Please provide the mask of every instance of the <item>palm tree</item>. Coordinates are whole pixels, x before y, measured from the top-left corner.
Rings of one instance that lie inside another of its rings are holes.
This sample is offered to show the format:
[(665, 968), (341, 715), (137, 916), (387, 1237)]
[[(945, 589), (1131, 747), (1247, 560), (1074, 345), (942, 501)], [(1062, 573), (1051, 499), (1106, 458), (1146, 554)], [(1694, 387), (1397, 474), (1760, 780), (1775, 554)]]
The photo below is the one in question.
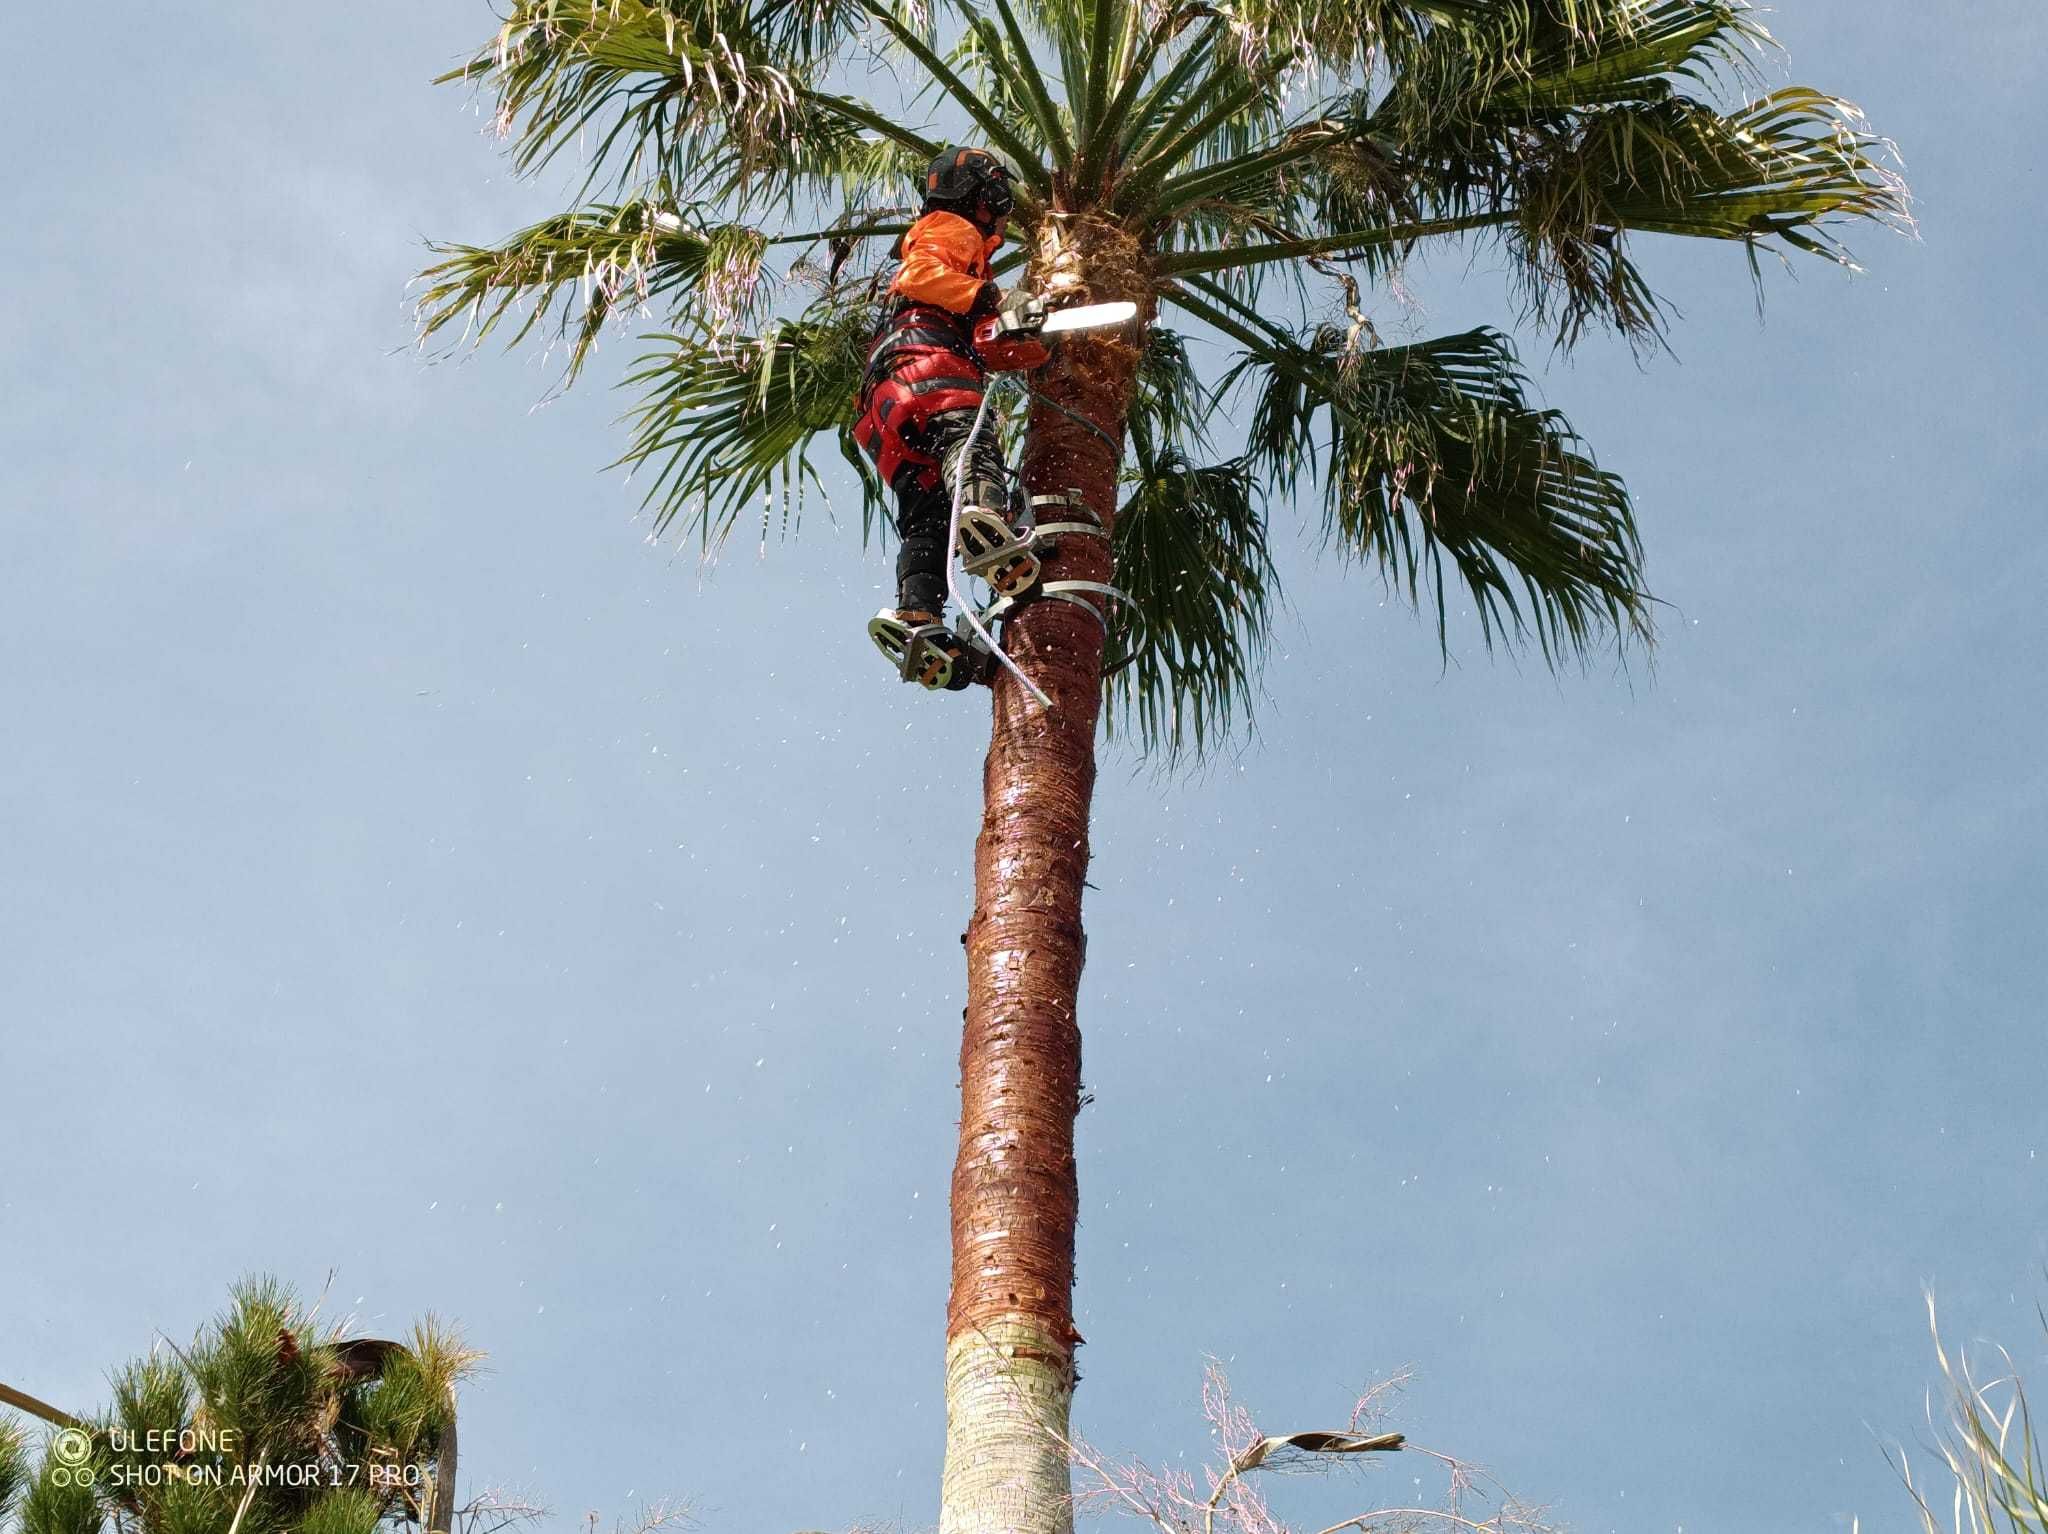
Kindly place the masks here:
[[(1522, 307), (1570, 344), (1598, 328), (1653, 347), (1666, 314), (1637, 261), (1639, 235), (1692, 237), (1844, 263), (1843, 221), (1904, 221), (1904, 191), (1853, 106), (1806, 87), (1756, 94), (1764, 30), (1739, 0), (946, 0), (511, 0), (502, 28), (452, 79), (485, 91), (519, 172), (579, 161), (576, 206), (495, 246), (441, 246), (422, 293), (422, 332), (560, 339), (572, 380), (610, 320), (648, 320), (625, 463), (645, 470), (652, 521), (714, 551), (744, 513), (793, 523), (822, 438), (857, 465), (871, 527), (883, 493), (850, 444), (854, 394), (893, 238), (907, 226), (914, 175), (948, 140), (986, 143), (1016, 168), (1019, 239), (998, 274), (1064, 302), (1134, 301), (1137, 325), (1069, 337), (1023, 392), (1020, 473), (1033, 492), (1077, 489), (1112, 537), (1064, 539), (1045, 579), (1120, 585), (1123, 597), (1026, 603), (1006, 619), (1002, 644), (1052, 705), (997, 677), (971, 918), (959, 1153), (954, 1174), (942, 1528), (948, 1534), (1068, 1529), (1065, 1435), (1079, 1337), (1071, 1321), (1083, 892), (1098, 719), (1171, 756), (1201, 751), (1246, 717), (1277, 595), (1266, 510), (1300, 488), (1320, 489), (1325, 537), (1444, 620), (1460, 594), (1474, 606), (1485, 642), (1532, 639), (1550, 661), (1651, 637), (1629, 494), (1556, 413), (1533, 406), (1510, 340), (1494, 328), (1382, 346), (1365, 312), (1366, 291), (1427, 242), (1489, 242), (1508, 258)], [(1204, 429), (1226, 395), (1243, 402), (1246, 438), (1222, 455)], [(1220, 335), (1238, 355), (1221, 377), (1201, 378), (1183, 341)], [(879, 102), (850, 93), (873, 75), (891, 86)]]

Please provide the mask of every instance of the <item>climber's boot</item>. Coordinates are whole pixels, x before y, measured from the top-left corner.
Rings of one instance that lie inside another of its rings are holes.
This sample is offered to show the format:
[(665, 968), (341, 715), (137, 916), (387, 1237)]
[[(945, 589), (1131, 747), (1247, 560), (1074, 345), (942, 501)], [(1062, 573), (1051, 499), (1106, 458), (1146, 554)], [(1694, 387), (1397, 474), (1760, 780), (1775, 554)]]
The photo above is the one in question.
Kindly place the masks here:
[(946, 628), (934, 614), (913, 609), (883, 609), (868, 624), (869, 637), (905, 682), (915, 682), (930, 690), (962, 690), (985, 677), (989, 656), (975, 638)]
[(1018, 597), (1039, 579), (1040, 561), (1033, 547), (1030, 531), (1015, 529), (1002, 510), (988, 506), (961, 507), (958, 528), (958, 550), (965, 573), (984, 579), (999, 597)]

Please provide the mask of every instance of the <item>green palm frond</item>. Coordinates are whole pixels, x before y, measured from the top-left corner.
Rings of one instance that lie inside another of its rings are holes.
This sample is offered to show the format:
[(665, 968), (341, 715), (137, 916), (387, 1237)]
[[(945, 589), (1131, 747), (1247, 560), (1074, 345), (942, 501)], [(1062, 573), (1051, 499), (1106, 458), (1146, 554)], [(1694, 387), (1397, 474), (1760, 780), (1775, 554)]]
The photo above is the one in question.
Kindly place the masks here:
[[(1112, 55), (1119, 52), (1127, 24), (1137, 19), (1137, 12), (1128, 0), (1093, 0), (1088, 7), (1084, 26), (1086, 64), (1081, 74), (1069, 76), (1079, 119), (1089, 123), (1098, 122), (1109, 98)], [(1093, 134), (1083, 136), (1081, 147), (1085, 156)]]
[(982, 17), (971, 17), (948, 61), (968, 79), (984, 102), (1019, 143), (1030, 147), (1034, 164), (1042, 159), (1049, 141), (1044, 120), (1036, 110), (1036, 97), (1023, 72), (1032, 66), (1027, 58), (1020, 59), (1000, 34)]
[(1112, 58), (1104, 101), (1090, 115), (1088, 134), (1075, 169), (1076, 185), (1085, 192), (1098, 192), (1104, 175), (1122, 158), (1126, 132), (1135, 119), (1142, 117), (1153, 81), (1153, 67), (1178, 34), (1190, 24), (1195, 14), (1187, 5), (1165, 8), (1145, 27), (1141, 9), (1132, 6), (1126, 13), (1126, 36)]
[(1587, 652), (1604, 637), (1648, 639), (1651, 626), (1633, 507), (1620, 478), (1599, 468), (1562, 415), (1530, 404), (1525, 377), (1506, 337), (1487, 328), (1397, 348), (1361, 348), (1352, 334), (1327, 325), (1291, 342), (1237, 320), (1221, 305), (1182, 291), (1175, 300), (1239, 336), (1248, 352), (1227, 379), (1252, 387), (1251, 460), (1277, 493), (1319, 483), (1324, 495), (1325, 534), (1337, 547), (1379, 566), (1412, 602), (1429, 601), (1446, 644), (1452, 572), (1474, 604), (1486, 642), (1532, 635), (1552, 663)]
[(1728, 116), (1681, 98), (1649, 106), (1608, 108), (1551, 136), (1523, 134), (1511, 170), (1518, 179), (1509, 195), (1482, 199), (1468, 187), (1432, 188), (1437, 205), (1468, 209), (1415, 218), (1412, 209), (1386, 198), (1353, 204), (1370, 220), (1354, 228), (1317, 233), (1274, 213), (1243, 210), (1235, 221), (1212, 207), (1209, 222), (1184, 221), (1196, 243), (1160, 258), (1163, 276), (1239, 271), (1319, 257), (1376, 270), (1428, 239), (1477, 231), (1500, 233), (1519, 257), (1514, 269), (1536, 315), (1555, 317), (1563, 340), (1576, 340), (1590, 320), (1603, 320), (1626, 334), (1655, 334), (1662, 322), (1659, 304), (1627, 253), (1630, 231), (1732, 241), (1751, 250), (1787, 248), (1853, 266), (1838, 227), (1852, 219), (1903, 225), (1907, 210), (1902, 184), (1886, 161), (1887, 146), (1862, 130), (1851, 106), (1816, 92), (1792, 88)]
[(1420, 218), (1425, 194), (1440, 212), (1470, 212), (1474, 200), (1450, 205), (1460, 192), (1479, 202), (1512, 184), (1501, 165), (1515, 133), (1612, 102), (1664, 100), (1680, 80), (1703, 85), (1751, 77), (1750, 54), (1770, 40), (1747, 7), (1718, 0), (1659, 0), (1653, 4), (1607, 4), (1563, 18), (1543, 9), (1503, 8), (1483, 25), (1436, 26), (1390, 55), (1391, 73), (1382, 89), (1351, 88), (1306, 115), (1254, 155), (1230, 156), (1177, 177), (1161, 190), (1161, 209), (1171, 212), (1205, 200), (1260, 200), (1255, 194), (1262, 177), (1275, 192), (1311, 176), (1311, 225), (1322, 230), (1363, 227), (1373, 222), (1347, 194), (1374, 208), (1391, 197)]
[(1028, 214), (1037, 210), (1037, 199), (1051, 193), (1050, 173), (1035, 151), (1003, 115), (941, 58), (928, 40), (916, 28), (896, 19), (878, 0), (859, 0), (886, 33), (924, 70), (932, 85), (944, 93), (980, 127), (990, 145), (1009, 162), (1020, 183), (1016, 188), (1019, 207)]
[[(1595, 327), (1654, 343), (1667, 317), (1640, 261), (1652, 234), (1719, 240), (1744, 249), (1846, 262), (1850, 222), (1910, 223), (1890, 151), (1847, 102), (1801, 86), (1750, 99), (1769, 38), (1744, 0), (954, 0), (509, 0), (505, 26), (464, 72), (490, 96), (517, 169), (533, 172), (569, 150), (608, 196), (491, 246), (437, 246), (418, 310), (423, 335), (559, 340), (574, 377), (609, 320), (647, 318), (627, 453), (655, 522), (715, 551), (750, 507), (792, 524), (826, 434), (860, 475), (864, 527), (875, 526), (882, 489), (849, 436), (886, 253), (915, 210), (922, 165), (965, 127), (1017, 170), (1017, 225), (995, 275), (1030, 282), (1115, 223), (1138, 255), (1117, 272), (1244, 348), (1224, 380), (1203, 380), (1180, 334), (1154, 326), (1127, 405), (1117, 579), (1133, 598), (1112, 639), (1112, 717), (1151, 746), (1198, 755), (1246, 714), (1277, 593), (1263, 522), (1267, 496), (1315, 489), (1329, 539), (1446, 621), (1469, 594), (1487, 642), (1531, 636), (1552, 660), (1651, 631), (1631, 504), (1560, 415), (1537, 406), (1507, 340), (1490, 328), (1397, 348), (1375, 344), (1369, 290), (1429, 243), (1484, 240), (1500, 251), (1522, 309), (1571, 345)], [(1249, 404), (1250, 449), (1228, 463), (1203, 438), (1227, 391)], [(884, 52), (903, 89), (883, 104), (837, 93)]]
[(1167, 760), (1203, 756), (1227, 738), (1233, 725), (1247, 724), (1280, 584), (1267, 544), (1264, 493), (1248, 465), (1238, 460), (1206, 465), (1201, 457), (1216, 405), (1178, 332), (1156, 325), (1148, 336), (1126, 425), (1131, 452), (1114, 533), (1117, 580), (1130, 599), (1119, 611), (1107, 654), (1111, 730), (1127, 730), (1145, 749), (1161, 751)]
[(1235, 0), (1229, 10), (1243, 48), (1267, 55), (1291, 50), (1315, 59), (1327, 75), (1361, 77), (1404, 69), (1417, 55), (1449, 45), (1494, 63), (1503, 74), (1513, 72), (1534, 48), (1552, 42), (1570, 42), (1592, 36), (1639, 8), (1639, 0)]
[(1167, 760), (1204, 754), (1220, 742), (1234, 725), (1247, 724), (1279, 594), (1279, 579), (1268, 547), (1263, 495), (1250, 465), (1237, 461), (1200, 467), (1172, 448), (1154, 455), (1132, 484), (1117, 514), (1113, 540), (1118, 582), (1128, 599), (1119, 609), (1106, 657), (1110, 729), (1127, 728), (1145, 749), (1162, 751)]
[[(1072, 130), (1063, 162), (1069, 164), (1084, 140), (1083, 98), (1089, 59), (1088, 41), (1094, 8), (1093, 0), (1016, 0), (1014, 7), (1005, 0), (989, 0), (999, 14), (1009, 12), (1004, 28), (1016, 56), (1033, 58), (1056, 67), (1041, 67), (1040, 74), (1049, 94), (1058, 93), (1065, 123)], [(964, 16), (979, 10), (983, 0), (954, 0), (954, 9)], [(1011, 22), (1020, 23), (1011, 37)]]
[(829, 291), (799, 317), (750, 337), (715, 337), (700, 328), (648, 337), (652, 345), (623, 383), (643, 396), (628, 416), (634, 436), (620, 463), (653, 473), (643, 497), (659, 537), (678, 520), (708, 557), (723, 544), (746, 505), (759, 499), (764, 532), (779, 508), (784, 529), (794, 525), (805, 483), (820, 483), (811, 455), (821, 434), (830, 434), (861, 476), (864, 518), (880, 505), (879, 491), (851, 443), (855, 398), (877, 311), (862, 287)]
[(1700, 82), (1751, 75), (1747, 57), (1769, 39), (1743, 0), (1598, 0), (1594, 3), (1489, 6), (1489, 15), (1463, 24), (1430, 28), (1388, 55), (1387, 81), (1374, 110), (1374, 127), (1386, 140), (1414, 151), (1429, 146), (1455, 148), (1461, 134), (1495, 132), (1514, 112), (1574, 112), (1611, 100), (1631, 100), (1664, 93), (1674, 77)]
[(1652, 334), (1662, 322), (1656, 302), (1628, 254), (1628, 232), (1736, 241), (1749, 247), (1753, 267), (1760, 249), (1790, 249), (1853, 267), (1837, 228), (1849, 220), (1895, 223), (1906, 215), (1901, 184), (1851, 106), (1811, 90), (1792, 87), (1727, 116), (1687, 99), (1604, 108), (1556, 139), (1538, 141), (1518, 188), (1514, 239), (1535, 313), (1555, 316), (1563, 340), (1574, 341), (1589, 320), (1605, 320), (1623, 333)]
[(782, 141), (750, 150), (746, 155), (716, 150), (697, 159), (691, 186), (699, 202), (745, 212), (751, 221), (812, 218), (818, 208), (839, 205), (847, 211), (835, 222), (850, 222), (852, 212), (872, 206), (907, 214), (915, 206), (911, 193), (933, 152), (927, 135), (892, 121), (884, 132), (864, 121), (864, 104), (813, 92), (805, 130)]
[[(777, 56), (796, 60), (808, 66), (829, 62), (841, 53), (866, 23), (867, 13), (856, 0), (754, 0), (747, 9), (746, 31), (763, 39)], [(925, 0), (892, 0), (888, 8), (897, 19), (912, 22), (926, 12)]]
[[(1486, 81), (1478, 111), (1497, 117), (1519, 110), (1530, 112), (1577, 111), (1605, 103), (1659, 99), (1675, 81), (1703, 89), (1745, 85), (1757, 77), (1755, 58), (1773, 42), (1754, 9), (1736, 0), (1658, 0), (1603, 13), (1596, 25), (1576, 35), (1535, 40), (1521, 69)], [(1477, 73), (1467, 64), (1460, 73), (1469, 80)]]
[[(1073, 161), (1072, 124), (1054, 98), (1054, 83), (1040, 67), (1024, 28), (1008, 0), (993, 0), (994, 8), (1001, 21), (1003, 41), (1039, 131), (1039, 141), (1046, 146), (1055, 164), (1063, 166)], [(969, 16), (969, 25), (984, 29), (987, 23), (978, 16)]]
[(1202, 381), (1180, 332), (1155, 324), (1148, 333), (1125, 426), (1136, 477), (1151, 473), (1156, 462), (1173, 453), (1188, 456), (1208, 446), (1207, 425), (1214, 411), (1215, 397)]
[(1580, 138), (1579, 157), (1605, 172), (1606, 222), (1613, 227), (1691, 237), (1752, 240), (1774, 239), (1848, 265), (1848, 253), (1831, 232), (1831, 225), (1851, 218), (1893, 223), (1906, 213), (1902, 183), (1885, 160), (1887, 146), (1864, 131), (1860, 112), (1848, 104), (1806, 87), (1787, 88), (1726, 116), (1684, 101), (1665, 103), (1662, 117), (1612, 111), (1602, 114)]
[(1629, 231), (1733, 240), (1756, 252), (1771, 247), (1848, 261), (1838, 230), (1852, 220), (1905, 223), (1906, 199), (1885, 142), (1868, 133), (1853, 106), (1812, 89), (1789, 88), (1725, 113), (1680, 92), (1749, 78), (1751, 55), (1769, 40), (1746, 6), (1721, 0), (1640, 2), (1583, 9), (1569, 24), (1538, 9), (1503, 44), (1490, 23), (1435, 27), (1407, 49), (1381, 95), (1355, 89), (1305, 116), (1258, 149), (1179, 173), (1156, 188), (1151, 215), (1172, 222), (1160, 268), (1167, 275), (1238, 271), (1249, 295), (1262, 268), (1317, 257), (1376, 275), (1426, 238), (1482, 230), (1505, 241), (1532, 311), (1554, 319), (1567, 343), (1597, 320), (1635, 337), (1657, 334), (1663, 320), (1658, 301), (1627, 251)]
[(1217, 67), (1216, 48), (1228, 38), (1225, 19), (1191, 5), (1171, 15), (1175, 35), (1185, 40), (1156, 58), (1159, 66), (1150, 80), (1142, 83), (1116, 131), (1116, 157), (1119, 162), (1131, 161), (1139, 144), (1156, 140), (1167, 120), (1181, 107), (1189, 85), (1205, 70)]
[(643, 0), (517, 0), (492, 43), (450, 78), (474, 79), (496, 96), (495, 120), (514, 141), (512, 161), (522, 173), (537, 170), (590, 134), (588, 184), (596, 184), (609, 169), (621, 186), (663, 178), (685, 185), (697, 159), (708, 153), (735, 154), (744, 161), (787, 141), (806, 127), (802, 81), (789, 60), (772, 52), (743, 7), (721, 3), (689, 4)]
[(1282, 121), (1283, 99), (1277, 85), (1298, 60), (1293, 52), (1282, 52), (1249, 68), (1237, 51), (1223, 45), (1199, 60), (1204, 71), (1149, 133), (1131, 146), (1122, 181), (1113, 195), (1114, 206), (1142, 215), (1154, 206), (1157, 192), (1171, 174), (1186, 163), (1226, 163), (1250, 152), (1276, 130)]
[(834, 138), (828, 151), (809, 140), (793, 146), (790, 159), (792, 183), (820, 199), (837, 195), (848, 209), (837, 222), (850, 223), (855, 212), (879, 204), (908, 223), (917, 213), (916, 188), (930, 158), (897, 140), (851, 134)]
[[(1574, 137), (1603, 108), (1662, 105), (1686, 91), (1746, 85), (1756, 77), (1754, 55), (1771, 41), (1747, 5), (1735, 0), (1643, 0), (1627, 5), (1608, 5), (1579, 28), (1533, 27), (1504, 47), (1481, 45), (1464, 30), (1441, 30), (1408, 56), (1376, 100), (1358, 91), (1292, 138), (1314, 161), (1309, 169), (1325, 198), (1315, 205), (1321, 222), (1344, 216), (1342, 194), (1348, 190), (1380, 191), (1388, 164), (1411, 180), (1415, 210), (1443, 217), (1520, 204), (1529, 178), (1541, 172), (1544, 146)], [(1351, 182), (1362, 171), (1362, 189)]]
[(1177, 224), (1208, 211), (1221, 211), (1239, 220), (1256, 215), (1322, 230), (1371, 227), (1388, 222), (1387, 207), (1396, 204), (1410, 217), (1421, 216), (1414, 192), (1418, 172), (1414, 164), (1397, 159), (1391, 144), (1378, 133), (1372, 117), (1373, 99), (1362, 91), (1324, 103), (1277, 133), (1254, 152), (1216, 158), (1167, 179), (1158, 189), (1153, 214)]
[(568, 377), (573, 380), (613, 314), (684, 299), (717, 330), (727, 330), (756, 318), (771, 293), (762, 267), (768, 241), (759, 231), (745, 226), (695, 224), (654, 200), (641, 198), (615, 205), (595, 205), (542, 221), (496, 247), (433, 246), (443, 259), (420, 274), (425, 286), (416, 305), (422, 342), (461, 324), (467, 340), (479, 344), (510, 317), (514, 325), (507, 344), (516, 344), (537, 328), (569, 342)]

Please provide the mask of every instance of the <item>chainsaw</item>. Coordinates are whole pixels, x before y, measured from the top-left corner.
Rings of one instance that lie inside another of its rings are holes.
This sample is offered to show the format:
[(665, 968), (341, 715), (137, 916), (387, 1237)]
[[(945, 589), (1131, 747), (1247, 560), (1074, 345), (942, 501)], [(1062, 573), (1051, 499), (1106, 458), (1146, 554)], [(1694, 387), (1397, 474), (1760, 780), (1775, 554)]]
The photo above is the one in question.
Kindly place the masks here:
[(1026, 371), (1043, 365), (1051, 356), (1043, 338), (1073, 331), (1102, 328), (1124, 323), (1135, 317), (1138, 306), (1129, 300), (1051, 310), (1043, 298), (1033, 297), (978, 322), (973, 333), (974, 351), (989, 372)]

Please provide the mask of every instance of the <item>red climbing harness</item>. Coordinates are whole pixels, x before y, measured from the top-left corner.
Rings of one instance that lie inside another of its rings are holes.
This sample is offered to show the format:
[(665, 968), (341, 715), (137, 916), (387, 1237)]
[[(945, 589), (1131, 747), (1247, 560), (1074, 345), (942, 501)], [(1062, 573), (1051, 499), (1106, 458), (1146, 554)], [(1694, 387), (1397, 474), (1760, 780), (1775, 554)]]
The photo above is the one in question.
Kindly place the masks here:
[(882, 326), (871, 346), (863, 378), (862, 411), (854, 430), (855, 441), (875, 459), (883, 483), (894, 485), (900, 468), (914, 466), (918, 489), (940, 488), (942, 481), (938, 459), (916, 445), (923, 426), (936, 412), (979, 408), (983, 395), (983, 369), (972, 353), (972, 340), (963, 318), (933, 305), (905, 304)]

